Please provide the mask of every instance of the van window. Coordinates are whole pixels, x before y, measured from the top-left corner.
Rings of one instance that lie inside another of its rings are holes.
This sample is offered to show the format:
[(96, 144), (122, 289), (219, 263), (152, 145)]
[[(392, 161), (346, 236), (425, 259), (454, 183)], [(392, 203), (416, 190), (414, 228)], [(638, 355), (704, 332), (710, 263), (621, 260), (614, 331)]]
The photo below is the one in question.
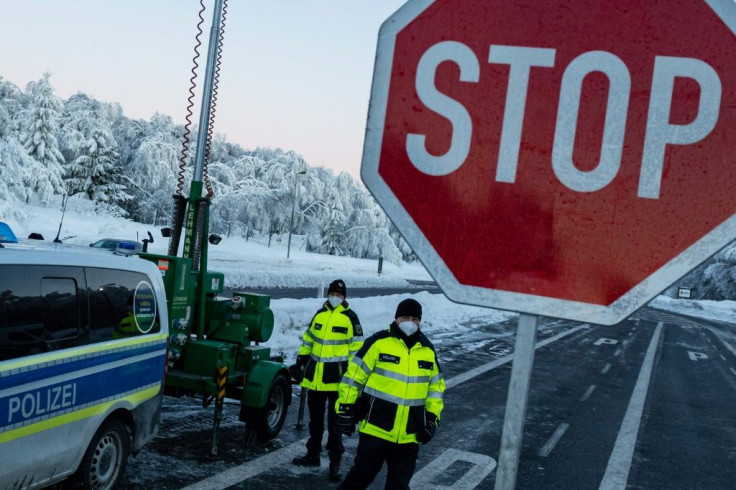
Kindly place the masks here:
[[(160, 332), (159, 316), (151, 283), (145, 274), (121, 270), (64, 266), (0, 265), (0, 361), (66, 348), (140, 335)], [(88, 290), (84, 290), (85, 276)]]
[(79, 298), (80, 291), (78, 287), (81, 278), (81, 271), (74, 268), (59, 267), (3, 265), (0, 269), (0, 361), (78, 345), (82, 314)]
[(150, 281), (144, 274), (126, 271), (92, 268), (86, 268), (90, 311), (90, 343), (122, 338), (150, 333), (156, 333), (160, 331), (160, 327), (154, 294)]

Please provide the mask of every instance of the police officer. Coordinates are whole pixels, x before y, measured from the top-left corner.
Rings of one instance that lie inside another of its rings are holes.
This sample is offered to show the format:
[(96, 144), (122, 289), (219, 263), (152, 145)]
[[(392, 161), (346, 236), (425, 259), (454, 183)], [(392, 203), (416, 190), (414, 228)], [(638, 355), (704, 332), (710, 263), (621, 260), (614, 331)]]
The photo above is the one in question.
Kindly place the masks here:
[(309, 438), (306, 445), (307, 455), (293, 459), (293, 464), (305, 466), (320, 466), (321, 443), (324, 431), (324, 412), (327, 405), (328, 438), (326, 448), (330, 459), (329, 476), (332, 481), (341, 480), (340, 467), (341, 459), (344, 449), (342, 442), (342, 433), (336, 422), (335, 404), (338, 396), (338, 385), (347, 368), (349, 360), (363, 344), (363, 332), (357, 315), (350, 307), (346, 299), (346, 287), (343, 280), (338, 279), (329, 284), (327, 300), (313, 318), (309, 327), (303, 335), (303, 340), (297, 359), (297, 366), (303, 367), (304, 377), (300, 386), (309, 390), (307, 396), (307, 403), (309, 411)]
[(407, 489), (415, 468), (420, 444), (426, 444), (431, 440), (438, 426), (443, 406), (444, 381), (433, 345), (420, 331), (422, 308), (418, 301), (407, 299), (399, 303), (395, 313), (395, 320), (388, 329), (370, 336), (350, 362), (348, 369), (339, 386), (339, 397), (337, 402), (338, 424), (345, 434), (351, 434), (355, 428), (355, 422), (359, 421), (359, 442), (354, 464), (338, 489), (366, 489), (386, 462), (388, 467), (385, 489)]

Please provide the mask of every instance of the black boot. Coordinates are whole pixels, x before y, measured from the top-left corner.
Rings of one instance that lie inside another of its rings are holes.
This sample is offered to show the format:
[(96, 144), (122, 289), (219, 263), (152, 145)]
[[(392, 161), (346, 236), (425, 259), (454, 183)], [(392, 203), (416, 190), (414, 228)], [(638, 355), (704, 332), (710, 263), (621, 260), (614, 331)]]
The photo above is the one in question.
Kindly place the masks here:
[(339, 458), (335, 460), (331, 460), (329, 466), (329, 479), (336, 482), (342, 480), (342, 476), (340, 472), (340, 464), (341, 462)]
[(319, 454), (312, 454), (308, 453), (301, 457), (297, 457), (292, 460), (293, 464), (301, 466), (313, 466), (317, 467), (320, 466), (320, 458)]

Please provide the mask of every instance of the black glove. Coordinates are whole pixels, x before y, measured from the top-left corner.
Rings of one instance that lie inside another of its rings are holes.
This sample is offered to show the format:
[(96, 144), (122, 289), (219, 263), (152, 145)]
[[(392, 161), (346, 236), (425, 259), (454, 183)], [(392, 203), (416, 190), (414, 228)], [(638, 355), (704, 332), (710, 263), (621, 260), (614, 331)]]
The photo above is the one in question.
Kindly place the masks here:
[(336, 415), (336, 423), (339, 430), (348, 436), (351, 436), (355, 430), (354, 411), (354, 405), (350, 404), (340, 404), (339, 409), (340, 410)]
[(435, 433), (438, 423), (437, 417), (431, 412), (427, 412), (426, 415), (425, 427), (416, 434), (417, 441), (421, 444), (427, 444), (433, 437)]
[(295, 383), (301, 383), (304, 377), (304, 367), (298, 364), (294, 364), (288, 368), (290, 375), (292, 379)]

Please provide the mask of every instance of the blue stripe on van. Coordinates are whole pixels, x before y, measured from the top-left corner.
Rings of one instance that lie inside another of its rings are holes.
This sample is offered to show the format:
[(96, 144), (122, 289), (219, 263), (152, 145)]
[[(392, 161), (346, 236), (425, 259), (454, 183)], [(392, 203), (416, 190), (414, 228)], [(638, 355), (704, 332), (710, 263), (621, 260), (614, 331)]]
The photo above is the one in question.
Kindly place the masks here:
[(89, 354), (68, 362), (33, 370), (29, 372), (23, 371), (0, 379), (0, 433), (27, 425), (48, 418), (70, 412), (125, 396), (162, 383), (166, 359), (164, 343), (156, 342), (155, 344), (121, 350), (117, 349), (109, 353), (103, 351), (102, 355)]
[(59, 375), (76, 371), (160, 350), (166, 345), (166, 339), (143, 343), (101, 350), (75, 356), (66, 357), (53, 361), (39, 363), (0, 372), (0, 395), (6, 389)]

